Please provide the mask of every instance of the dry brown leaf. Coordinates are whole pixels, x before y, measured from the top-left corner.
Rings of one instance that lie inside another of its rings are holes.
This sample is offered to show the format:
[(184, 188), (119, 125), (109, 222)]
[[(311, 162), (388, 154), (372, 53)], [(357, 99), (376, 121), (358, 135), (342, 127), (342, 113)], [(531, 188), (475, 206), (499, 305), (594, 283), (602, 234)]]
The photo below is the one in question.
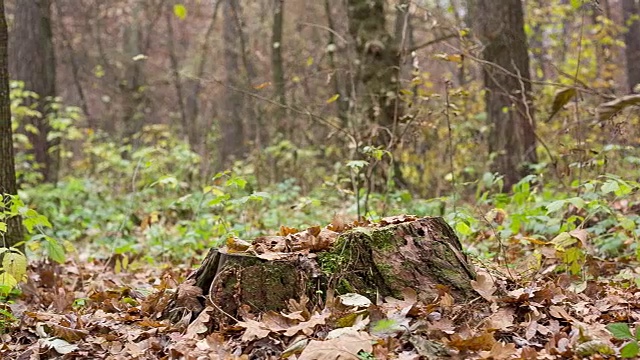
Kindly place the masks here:
[(297, 320), (293, 320), (278, 313), (273, 311), (268, 311), (262, 315), (261, 319), (261, 323), (272, 332), (279, 332), (287, 330), (299, 323)]
[(600, 104), (596, 109), (596, 117), (598, 121), (605, 121), (609, 119), (625, 108), (631, 106), (640, 104), (640, 94), (631, 94)]
[(194, 312), (200, 312), (203, 308), (199, 298), (203, 295), (203, 291), (200, 287), (194, 286), (195, 282), (195, 279), (191, 279), (186, 281), (179, 285), (177, 290), (176, 305), (178, 307), (182, 307)]
[(362, 332), (348, 332), (339, 337), (325, 341), (312, 340), (300, 355), (298, 360), (359, 360), (358, 353), (362, 351), (370, 353), (373, 351), (372, 338), (369, 334)]
[(491, 278), (489, 274), (485, 273), (479, 273), (476, 280), (471, 280), (471, 284), (472, 288), (486, 300), (491, 302), (495, 301), (493, 294), (497, 289), (492, 278)]
[(263, 324), (255, 320), (247, 320), (245, 321), (239, 321), (236, 325), (246, 329), (242, 337), (242, 341), (246, 342), (258, 339), (261, 339), (269, 335), (271, 331)]
[(525, 331), (524, 338), (527, 340), (531, 340), (536, 334), (538, 330), (539, 324), (534, 320), (533, 320), (528, 323), (526, 328)]
[(204, 334), (208, 332), (210, 327), (211, 315), (214, 309), (211, 307), (206, 307), (191, 324), (187, 327), (185, 337), (195, 339), (200, 335)]
[(314, 227), (309, 227), (307, 230), (312, 236), (316, 237), (320, 234), (321, 230), (321, 227), (319, 226), (312, 226)]
[(439, 300), (439, 304), (444, 307), (451, 307), (455, 303), (455, 299), (448, 293), (444, 293), (440, 298)]
[(458, 333), (452, 335), (448, 345), (462, 351), (471, 351), (490, 350), (495, 345), (496, 341), (491, 332), (485, 332), (481, 334), (476, 336), (472, 336), (468, 338), (464, 338)]
[(300, 322), (300, 323), (291, 327), (284, 332), (284, 336), (292, 336), (296, 334), (300, 331), (306, 335), (311, 335), (315, 326), (320, 325), (324, 325), (327, 318), (332, 314), (326, 311), (322, 313), (317, 313), (313, 314), (309, 320), (304, 322)]
[(310, 316), (309, 310), (307, 308), (308, 302), (309, 304), (309, 299), (306, 295), (302, 295), (299, 300), (293, 299), (289, 299), (287, 302), (287, 307), (290, 312), (295, 314), (297, 311), (304, 320), (308, 319)]
[(263, 236), (255, 239), (254, 240), (251, 247), (247, 251), (253, 252), (259, 254), (269, 252), (283, 252), (287, 251), (287, 242), (284, 236)]
[(484, 359), (500, 360), (513, 358), (511, 357), (517, 353), (516, 348), (514, 343), (504, 344), (500, 342), (496, 342), (493, 346), (490, 351), (480, 351), (480, 356)]
[(408, 315), (417, 315), (419, 311), (417, 304), (417, 293), (412, 289), (406, 288), (402, 290), (403, 300), (399, 300), (389, 296), (385, 298), (385, 302), (380, 307), (388, 318), (394, 314), (401, 313), (403, 316)]
[(514, 325), (514, 319), (513, 310), (508, 308), (502, 308), (485, 320), (484, 327), (488, 330), (507, 330)]
[(317, 241), (312, 249), (312, 250), (317, 252), (325, 250), (330, 248), (335, 242), (338, 239), (339, 233), (328, 229), (322, 228), (317, 237)]
[(225, 243), (227, 251), (227, 253), (235, 253), (244, 252), (248, 250), (251, 245), (251, 243), (241, 239), (234, 236), (230, 236), (232, 237), (228, 237)]
[(89, 332), (86, 330), (75, 329), (68, 327), (63, 326), (56, 324), (48, 324), (51, 328), (53, 336), (58, 337), (71, 343), (73, 343), (83, 339), (89, 335)]
[(429, 323), (428, 330), (431, 331), (441, 331), (447, 334), (453, 334), (455, 331), (455, 327), (453, 323), (450, 319), (446, 318), (443, 318), (443, 319)]
[(549, 307), (549, 313), (552, 317), (557, 318), (563, 319), (571, 321), (575, 321), (575, 319), (567, 313), (567, 312), (564, 308), (560, 306), (553, 305)]
[(587, 241), (586, 243), (589, 234), (587, 230), (583, 229), (576, 229), (571, 231), (570, 230), (569, 234), (580, 241), (583, 247), (587, 247)]
[[(265, 252), (257, 254), (256, 257), (269, 261), (283, 260), (291, 257), (293, 253), (275, 252), (265, 251)], [(298, 254), (294, 254), (295, 257)]]
[(306, 319), (303, 314), (305, 312), (303, 311), (297, 311), (287, 314), (280, 314), (284, 317), (295, 321), (305, 321)]
[(298, 233), (299, 231), (298, 229), (294, 228), (290, 228), (285, 226), (281, 226), (279, 231), (278, 234), (279, 235), (283, 237), (288, 235)]
[(339, 233), (344, 231), (348, 228), (347, 223), (348, 222), (344, 221), (343, 217), (336, 214), (333, 217), (330, 225), (327, 226), (328, 229)]
[(74, 351), (78, 350), (78, 346), (74, 344), (69, 343), (64, 340), (55, 338), (47, 338), (45, 339), (39, 339), (39, 341), (42, 345), (42, 347), (47, 348), (53, 348), (57, 352), (62, 355), (69, 354)]

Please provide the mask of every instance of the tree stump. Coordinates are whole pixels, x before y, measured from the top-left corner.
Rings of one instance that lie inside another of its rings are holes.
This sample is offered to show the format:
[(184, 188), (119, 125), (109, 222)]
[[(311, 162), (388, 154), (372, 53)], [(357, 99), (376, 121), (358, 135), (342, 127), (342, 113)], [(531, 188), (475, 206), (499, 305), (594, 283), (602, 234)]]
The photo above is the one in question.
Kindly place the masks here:
[(369, 297), (373, 302), (379, 297), (391, 296), (399, 297), (403, 289), (412, 287), (425, 301), (433, 300), (445, 290), (456, 300), (463, 301), (475, 295), (470, 283), (477, 276), (463, 253), (461, 244), (449, 225), (440, 217), (420, 218), (405, 215), (383, 219), (380, 223), (372, 224), (355, 223), (348, 227), (331, 225), (322, 229), (317, 227), (284, 236), (261, 237), (240, 251), (227, 246), (211, 250), (200, 267), (179, 287), (164, 315), (176, 320), (184, 315), (176, 309), (183, 309), (197, 313), (206, 305), (216, 309), (215, 323), (221, 326), (228, 324), (244, 312), (259, 313), (271, 310), (278, 311), (286, 309), (289, 300), (306, 297), (315, 305), (322, 305), (328, 292), (337, 294), (356, 293)]

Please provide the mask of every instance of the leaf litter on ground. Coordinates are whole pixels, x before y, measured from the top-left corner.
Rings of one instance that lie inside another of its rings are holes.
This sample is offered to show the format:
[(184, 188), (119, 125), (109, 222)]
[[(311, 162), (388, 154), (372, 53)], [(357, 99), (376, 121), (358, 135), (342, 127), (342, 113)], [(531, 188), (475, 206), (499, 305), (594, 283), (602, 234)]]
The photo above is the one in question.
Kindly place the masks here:
[[(456, 303), (445, 286), (439, 287), (439, 297), (426, 301), (412, 289), (405, 289), (399, 296), (372, 301), (361, 294), (339, 294), (322, 309), (311, 308), (307, 299), (291, 299), (288, 311), (253, 314), (246, 310), (234, 325), (222, 329), (214, 328), (216, 308), (201, 305), (202, 290), (185, 280), (191, 268), (185, 265), (149, 266), (133, 263), (124, 270), (99, 261), (79, 263), (69, 261), (62, 265), (46, 262), (30, 265), (21, 295), (0, 306), (5, 332), (1, 335), (0, 356), (12, 359), (94, 358), (99, 359), (415, 359), (549, 359), (583, 358), (604, 359), (625, 356), (637, 343), (624, 330), (640, 322), (640, 292), (635, 284), (616, 276), (625, 271), (640, 272), (633, 264), (609, 264), (601, 267), (599, 277), (584, 278), (553, 270), (561, 258), (559, 250), (540, 242), (547, 255), (545, 264), (534, 277), (495, 265), (477, 264), (478, 276), (471, 284), (479, 296), (464, 303)], [(309, 255), (329, 247), (343, 231), (370, 223), (337, 221), (325, 228), (313, 227), (303, 230), (282, 227), (279, 235), (260, 238), (250, 244), (237, 239), (226, 241), (228, 251), (249, 252), (270, 259), (301, 253)], [(175, 291), (182, 307), (199, 315), (173, 323), (162, 319), (162, 313)], [(380, 224), (393, 224), (416, 219), (408, 214), (384, 219)], [(580, 243), (587, 241), (585, 232), (575, 231), (568, 235)]]

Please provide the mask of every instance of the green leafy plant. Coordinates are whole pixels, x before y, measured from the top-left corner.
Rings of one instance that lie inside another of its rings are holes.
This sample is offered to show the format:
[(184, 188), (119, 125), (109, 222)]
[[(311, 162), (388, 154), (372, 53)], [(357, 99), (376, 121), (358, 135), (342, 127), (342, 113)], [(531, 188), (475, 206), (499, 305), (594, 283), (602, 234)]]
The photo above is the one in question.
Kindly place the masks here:
[[(51, 259), (59, 263), (64, 263), (66, 250), (56, 239), (46, 234), (46, 229), (51, 229), (52, 226), (48, 219), (33, 209), (27, 207), (18, 196), (5, 194), (4, 197), (8, 199), (4, 206), (0, 209), (0, 236), (3, 240), (7, 230), (6, 219), (17, 216), (22, 217), (22, 223), (31, 237), (26, 243), (29, 249), (38, 251), (38, 249)], [(16, 247), (22, 244), (15, 244), (15, 246), (8, 246), (3, 242), (0, 247), (0, 255), (2, 258), (2, 263), (0, 267), (0, 295), (6, 296), (16, 285), (24, 279), (27, 269), (27, 259), (24, 253)]]
[(623, 358), (633, 358), (637, 357), (640, 353), (640, 326), (636, 326), (634, 331), (632, 333), (632, 330), (627, 323), (614, 323), (606, 325), (606, 327), (616, 339), (625, 340), (625, 343), (621, 346), (620, 351), (620, 356)]
[(16, 323), (18, 319), (8, 310), (3, 308), (0, 308), (0, 334), (4, 334), (7, 330), (9, 328), (15, 323)]

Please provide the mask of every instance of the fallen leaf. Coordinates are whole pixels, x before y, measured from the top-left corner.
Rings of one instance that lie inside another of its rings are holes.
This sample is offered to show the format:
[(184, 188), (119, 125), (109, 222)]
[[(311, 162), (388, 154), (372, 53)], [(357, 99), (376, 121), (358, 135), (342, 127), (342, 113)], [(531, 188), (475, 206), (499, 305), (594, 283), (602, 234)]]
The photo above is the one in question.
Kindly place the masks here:
[(300, 322), (300, 323), (287, 329), (284, 333), (285, 336), (292, 336), (300, 332), (304, 333), (306, 335), (311, 335), (315, 326), (320, 325), (324, 325), (327, 318), (332, 314), (326, 311), (321, 314), (317, 313), (313, 314), (309, 320), (304, 322)]
[(507, 330), (514, 325), (514, 312), (512, 309), (504, 308), (499, 310), (488, 318), (485, 321), (484, 327), (488, 330)]
[(64, 340), (57, 338), (46, 338), (38, 340), (43, 346), (48, 348), (52, 348), (61, 355), (65, 355), (77, 350), (78, 350), (78, 345), (71, 344)]
[(228, 237), (225, 243), (227, 250), (228, 253), (233, 253), (244, 252), (248, 250), (251, 245), (252, 244), (248, 242), (239, 238), (231, 236), (232, 237)]
[(491, 302), (495, 301), (493, 294), (497, 289), (492, 278), (486, 273), (479, 273), (476, 280), (471, 280), (471, 284), (472, 288), (486, 300)]
[(467, 338), (463, 338), (460, 334), (456, 333), (451, 336), (451, 339), (448, 343), (449, 346), (454, 347), (462, 351), (471, 351), (490, 350), (495, 345), (496, 341), (491, 332), (485, 332), (480, 335), (474, 336)]
[(337, 338), (324, 341), (312, 340), (299, 356), (298, 360), (359, 360), (358, 353), (362, 351), (370, 353), (373, 351), (372, 338), (369, 334), (362, 332), (348, 332)]
[(269, 335), (272, 332), (263, 324), (255, 320), (247, 320), (245, 321), (239, 321), (236, 325), (246, 329), (242, 337), (242, 341), (246, 342), (258, 339), (261, 339)]
[(208, 332), (210, 327), (211, 315), (210, 314), (215, 310), (211, 307), (206, 307), (191, 324), (187, 327), (185, 337), (194, 339), (198, 337), (198, 335), (204, 334)]
[(493, 346), (490, 351), (479, 351), (480, 356), (484, 359), (500, 360), (513, 358), (511, 357), (516, 354), (516, 347), (514, 343), (504, 344), (500, 342), (496, 342)]
[(199, 298), (204, 294), (201, 288), (194, 285), (196, 280), (191, 279), (184, 282), (178, 286), (176, 300), (176, 307), (182, 307), (187, 309), (193, 312), (200, 312), (203, 308)]
[(56, 324), (49, 324), (50, 327), (54, 336), (62, 339), (69, 342), (76, 342), (83, 339), (89, 335), (89, 332), (86, 330), (75, 329), (68, 327), (63, 326)]
[(365, 308), (370, 306), (372, 304), (370, 300), (366, 297), (362, 295), (354, 293), (348, 293), (339, 296), (340, 301), (343, 305), (351, 307), (361, 307)]

